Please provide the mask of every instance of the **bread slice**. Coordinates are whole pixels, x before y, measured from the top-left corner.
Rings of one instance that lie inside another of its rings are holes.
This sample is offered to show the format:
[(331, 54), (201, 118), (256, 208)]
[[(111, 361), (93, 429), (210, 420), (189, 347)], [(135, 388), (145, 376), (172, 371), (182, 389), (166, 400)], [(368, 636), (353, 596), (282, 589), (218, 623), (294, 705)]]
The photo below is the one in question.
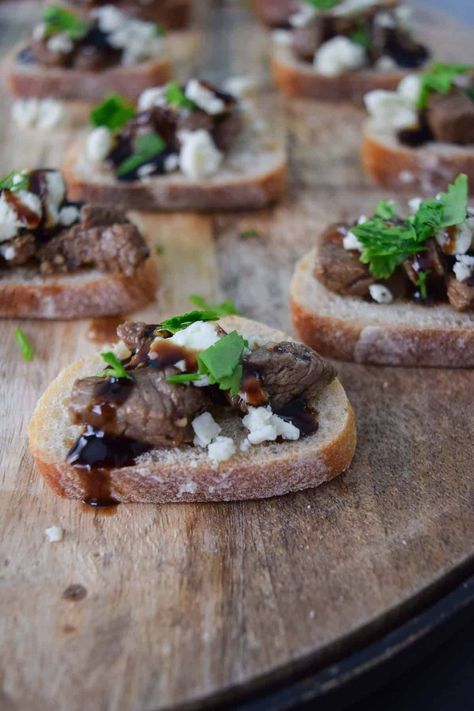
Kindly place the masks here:
[(78, 272), (42, 278), (35, 268), (13, 268), (0, 272), (0, 317), (15, 318), (76, 319), (130, 313), (144, 306), (155, 297), (158, 275), (154, 257), (150, 257), (131, 275), (101, 272), (95, 269), (85, 269)]
[(3, 69), (7, 87), (12, 94), (19, 97), (54, 98), (61, 100), (78, 100), (96, 103), (102, 101), (105, 95), (112, 93), (118, 93), (132, 101), (136, 101), (142, 92), (149, 87), (162, 84), (169, 80), (171, 75), (170, 66), (167, 60), (161, 57), (131, 66), (117, 66), (99, 71), (90, 71), (41, 66), (34, 63), (24, 63), (17, 61), (16, 57), (24, 45), (16, 47), (5, 61)]
[(460, 313), (448, 304), (429, 306), (403, 301), (386, 304), (367, 302), (360, 298), (339, 295), (326, 289), (313, 274), (317, 258), (317, 249), (313, 249), (298, 262), (293, 277), (290, 294), (292, 318), (296, 333), (306, 343), (326, 356), (362, 363), (408, 366), (427, 366), (461, 368), (474, 366), (474, 313)]
[[(354, 454), (356, 439), (355, 421), (353, 411), (342, 386), (336, 378), (314, 404), (319, 413), (319, 429), (315, 434), (295, 442), (273, 442), (255, 446), (244, 452), (240, 452), (213, 469), (206, 450), (189, 445), (177, 448), (169, 447), (156, 448), (138, 458), (135, 465), (109, 470), (111, 494), (116, 501), (148, 503), (219, 501), (265, 498), (316, 486), (336, 476), (348, 468)], [(86, 493), (80, 473), (65, 461), (68, 450), (81, 432), (81, 428), (70, 424), (67, 409), (68, 397), (75, 379), (96, 373), (103, 368), (99, 358), (87, 358), (65, 369), (49, 387), (38, 403), (29, 427), (29, 443), (38, 469), (56, 493), (70, 498), (83, 499)], [(263, 337), (278, 340), (286, 338), (281, 332), (239, 317), (227, 317), (220, 322), (228, 330), (235, 328), (245, 336), (259, 334)], [(237, 444), (246, 436), (238, 415), (233, 413), (220, 422), (224, 435), (233, 436)]]
[(393, 132), (377, 128), (369, 121), (364, 130), (361, 152), (361, 159), (364, 170), (377, 184), (392, 188), (418, 189), (429, 194), (443, 188), (460, 174), (465, 172), (471, 184), (474, 182), (474, 146), (462, 146), (438, 142), (431, 142), (417, 148), (411, 148), (400, 143)]
[(83, 142), (73, 146), (67, 155), (63, 168), (69, 188), (71, 199), (98, 201), (107, 204), (119, 204), (126, 209), (130, 208), (142, 210), (191, 210), (196, 211), (254, 209), (262, 208), (280, 199), (286, 189), (286, 157), (279, 141), (265, 133), (260, 133), (249, 124), (244, 130), (232, 150), (226, 155), (220, 171), (213, 177), (201, 180), (192, 180), (179, 173), (147, 178), (136, 182), (126, 182), (117, 180), (113, 173), (105, 167), (92, 165), (86, 157)]
[(378, 71), (371, 69), (346, 72), (338, 76), (327, 76), (319, 73), (308, 63), (297, 58), (291, 47), (282, 46), (275, 42), (272, 54), (272, 70), (275, 81), (280, 91), (287, 96), (338, 102), (344, 101), (362, 105), (364, 96), (368, 92), (376, 89), (395, 90), (399, 83), (408, 72), (402, 70), (386, 71)]
[[(120, 0), (114, 4), (122, 11), (129, 13), (132, 17), (136, 17), (142, 20), (154, 22), (166, 29), (171, 30), (182, 29), (188, 25), (190, 17), (190, 0), (156, 0), (142, 2), (135, 0)], [(64, 0), (60, 3), (65, 6), (73, 12), (86, 14), (91, 8), (82, 10), (76, 3)]]

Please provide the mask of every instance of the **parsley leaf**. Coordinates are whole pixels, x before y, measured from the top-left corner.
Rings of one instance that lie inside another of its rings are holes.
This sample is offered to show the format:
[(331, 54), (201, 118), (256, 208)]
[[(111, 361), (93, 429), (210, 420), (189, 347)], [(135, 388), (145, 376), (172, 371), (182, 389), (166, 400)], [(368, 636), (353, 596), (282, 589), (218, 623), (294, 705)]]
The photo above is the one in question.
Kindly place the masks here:
[(23, 330), (19, 327), (16, 327), (14, 333), (21, 350), (23, 359), (28, 362), (32, 360), (34, 355), (34, 350), (27, 337)]
[(166, 148), (166, 142), (157, 133), (146, 133), (137, 136), (134, 140), (134, 153), (127, 158), (121, 163), (116, 172), (119, 177), (133, 171), (150, 160)]
[(167, 382), (175, 384), (182, 384), (200, 380), (203, 376), (199, 373), (183, 373), (181, 374), (172, 375), (167, 377)]
[(198, 295), (190, 295), (189, 300), (196, 306), (201, 309), (209, 311), (213, 311), (220, 316), (219, 317), (238, 314), (238, 311), (232, 299), (227, 299), (220, 304), (214, 305), (209, 303), (202, 297)]
[(136, 113), (133, 105), (120, 95), (116, 94), (109, 94), (102, 103), (93, 109), (90, 115), (91, 122), (95, 126), (104, 126), (114, 131), (120, 128), (131, 119), (135, 117)]
[(166, 90), (166, 100), (169, 105), (174, 106), (178, 108), (188, 108), (192, 109), (196, 107), (196, 104), (185, 96), (184, 92), (180, 86), (176, 81), (172, 81), (168, 83)]
[(305, 0), (306, 3), (320, 10), (325, 10), (330, 9), (334, 7), (339, 4), (340, 4), (341, 0)]
[(27, 189), (29, 182), (29, 178), (25, 172), (11, 171), (7, 176), (0, 180), (0, 190), (9, 190), (13, 192), (21, 190)]
[(366, 24), (360, 24), (356, 29), (349, 34), (349, 37), (351, 41), (362, 46), (364, 48), (369, 50), (372, 46), (372, 41), (370, 31)]
[(421, 110), (425, 108), (429, 97), (431, 93), (447, 94), (451, 89), (457, 76), (461, 75), (473, 70), (474, 67), (467, 65), (460, 65), (440, 63), (435, 63), (427, 71), (420, 73), (421, 87), (417, 108)]
[(382, 200), (377, 205), (375, 209), (375, 216), (379, 217), (384, 220), (389, 220), (393, 219), (396, 215), (397, 211), (397, 206), (395, 202)]
[(198, 360), (200, 374), (208, 374), (210, 384), (218, 384), (221, 390), (229, 390), (233, 396), (239, 392), (243, 372), (241, 359), (245, 345), (245, 340), (236, 331), (232, 331), (200, 354)]
[(73, 13), (63, 8), (54, 6), (49, 6), (43, 11), (42, 19), (45, 25), (45, 36), (50, 36), (62, 32), (68, 34), (71, 39), (75, 40), (79, 39), (85, 35), (88, 29), (88, 23)]
[(431, 272), (430, 270), (421, 270), (418, 272), (418, 276), (416, 284), (420, 290), (420, 295), (424, 302), (427, 298), (427, 278)]
[(102, 377), (116, 378), (119, 379), (121, 378), (126, 379), (133, 380), (132, 376), (127, 372), (124, 366), (117, 356), (112, 352), (105, 352), (101, 354), (103, 359), (109, 366), (99, 375)]
[(192, 324), (199, 321), (209, 321), (218, 320), (220, 316), (214, 310), (205, 311), (195, 310), (181, 315), (175, 316), (161, 322), (155, 331), (168, 331), (172, 333), (175, 333), (186, 328)]

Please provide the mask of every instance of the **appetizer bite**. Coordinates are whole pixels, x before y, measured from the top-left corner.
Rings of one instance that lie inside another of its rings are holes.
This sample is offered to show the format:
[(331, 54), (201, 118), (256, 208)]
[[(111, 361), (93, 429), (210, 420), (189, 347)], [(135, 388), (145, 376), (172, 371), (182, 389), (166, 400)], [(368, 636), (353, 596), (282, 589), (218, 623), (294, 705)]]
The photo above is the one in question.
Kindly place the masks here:
[(390, 187), (413, 187), (428, 192), (442, 187), (462, 172), (466, 174), (470, 181), (474, 181), (474, 67), (465, 65), (435, 64), (424, 72), (404, 78), (395, 92), (373, 91), (366, 95), (365, 101), (369, 117), (364, 133), (362, 149), (362, 164), (368, 175), (379, 184)]
[(309, 0), (302, 2), (298, 11), (289, 17), (289, 31), (277, 30), (274, 35), (273, 71), (279, 90), (290, 96), (298, 96), (324, 100), (361, 102), (366, 91), (377, 88), (393, 89), (408, 71), (418, 68), (426, 62), (429, 56), (428, 50), (414, 39), (410, 30), (410, 9), (394, 0)]
[(99, 204), (68, 201), (64, 177), (57, 170), (39, 169), (12, 173), (0, 182), (0, 317), (64, 319), (111, 315), (132, 311), (144, 305), (155, 295), (156, 269), (146, 244), (137, 227), (128, 220), (124, 211), (116, 207), (105, 207)]
[(155, 503), (190, 501), (222, 501), (269, 497), (319, 485), (343, 472), (352, 461), (356, 437), (353, 411), (332, 365), (306, 346), (287, 338), (283, 333), (234, 315), (221, 317), (232, 309), (227, 302), (220, 306), (176, 316), (156, 325), (126, 323), (118, 327), (119, 343), (114, 350), (101, 355), (109, 367), (105, 369), (100, 357), (84, 359), (63, 371), (42, 396), (29, 427), (30, 446), (38, 468), (55, 492), (97, 506), (126, 502)]
[(190, 13), (190, 0), (117, 0), (113, 2), (106, 0), (65, 0), (61, 3), (68, 6), (75, 11), (87, 12), (94, 8), (101, 7), (105, 5), (113, 5), (126, 14), (149, 22), (153, 22), (158, 24), (166, 29), (181, 29), (188, 24)]
[(474, 211), (468, 208), (468, 183), (465, 175), (460, 175), (447, 191), (430, 200), (412, 199), (409, 204), (413, 214), (401, 218), (396, 203), (381, 201), (370, 219), (363, 215), (353, 224), (339, 223), (329, 226), (322, 235), (318, 245), (297, 264), (291, 287), (292, 316), (296, 331), (304, 341), (328, 356), (361, 362), (397, 365), (472, 367), (474, 362)]
[(15, 50), (6, 67), (6, 78), (9, 89), (15, 96), (44, 98), (49, 97), (68, 100), (100, 101), (108, 91), (116, 91), (133, 100), (148, 86), (166, 81), (170, 75), (169, 64), (165, 57), (165, 42), (161, 28), (154, 23), (133, 19), (111, 4), (91, 10), (84, 18), (62, 7), (50, 6), (44, 10), (42, 21), (36, 26), (28, 42)]
[(174, 82), (141, 93), (136, 110), (119, 96), (112, 95), (92, 112), (91, 118), (94, 128), (84, 143), (73, 146), (66, 159), (65, 171), (74, 196), (85, 199), (96, 195), (104, 202), (142, 209), (178, 210), (247, 209), (264, 207), (280, 198), (285, 188), (286, 162), (280, 143), (266, 126), (252, 114), (239, 99), (207, 82), (191, 78), (183, 87)]

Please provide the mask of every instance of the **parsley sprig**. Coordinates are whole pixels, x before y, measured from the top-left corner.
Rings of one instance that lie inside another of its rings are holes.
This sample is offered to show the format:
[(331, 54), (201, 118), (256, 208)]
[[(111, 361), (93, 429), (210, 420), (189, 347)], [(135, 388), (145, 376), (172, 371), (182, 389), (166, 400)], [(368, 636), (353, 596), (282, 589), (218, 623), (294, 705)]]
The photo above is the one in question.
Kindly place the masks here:
[(75, 40), (79, 39), (85, 35), (88, 29), (88, 23), (73, 13), (63, 8), (55, 6), (49, 6), (43, 11), (42, 19), (45, 26), (45, 36), (50, 36), (61, 32), (69, 35), (71, 39)]
[(368, 264), (371, 274), (378, 279), (388, 279), (399, 265), (409, 257), (424, 250), (426, 240), (432, 236), (437, 229), (461, 224), (467, 217), (468, 182), (466, 175), (460, 175), (453, 184), (449, 186), (447, 192), (439, 195), (437, 199), (423, 201), (415, 215), (407, 219), (394, 219), (396, 215), (396, 206), (383, 202), (378, 204), (373, 218), (351, 228), (352, 233), (357, 237), (363, 247), (360, 259), (362, 263)]
[(239, 313), (232, 299), (228, 298), (223, 302), (219, 304), (212, 304), (207, 301), (200, 295), (190, 295), (189, 300), (196, 306), (201, 309), (208, 311), (214, 311), (218, 318), (229, 315), (235, 315)]
[(33, 347), (30, 343), (24, 331), (20, 327), (16, 327), (14, 333), (19, 346), (21, 350), (23, 359), (28, 362), (32, 360), (34, 355), (34, 351)]
[(25, 172), (13, 171), (0, 180), (0, 190), (9, 190), (13, 192), (21, 190), (24, 190), (28, 188), (29, 180), (28, 176)]
[(184, 92), (180, 86), (176, 81), (171, 81), (167, 84), (166, 91), (166, 100), (168, 105), (177, 107), (178, 108), (187, 108), (191, 109), (196, 108), (196, 104), (192, 101), (186, 97)]
[(95, 127), (103, 126), (112, 131), (120, 129), (123, 125), (136, 116), (136, 112), (132, 104), (118, 94), (113, 93), (108, 95), (104, 101), (93, 109), (90, 115), (91, 122)]
[(150, 132), (136, 136), (133, 142), (133, 153), (120, 164), (117, 170), (117, 176), (121, 177), (135, 170), (148, 162), (162, 152), (166, 147), (166, 143), (158, 134)]
[(435, 63), (428, 70), (420, 73), (421, 85), (417, 108), (421, 110), (425, 108), (429, 97), (433, 93), (448, 94), (454, 85), (456, 77), (467, 73), (474, 70), (474, 66), (439, 63)]
[(102, 377), (133, 380), (132, 376), (126, 370), (124, 366), (118, 357), (112, 352), (105, 352), (100, 355), (108, 366), (100, 375)]
[(173, 334), (186, 328), (196, 322), (201, 321), (218, 321), (222, 316), (237, 314), (238, 312), (232, 300), (228, 299), (221, 304), (213, 305), (207, 302), (203, 297), (197, 295), (193, 295), (188, 298), (196, 305), (202, 308), (199, 310), (194, 310), (180, 315), (174, 316), (161, 322), (156, 328), (156, 332), (163, 331), (167, 331)]
[(247, 342), (235, 330), (220, 339), (213, 345), (201, 352), (198, 358), (198, 372), (173, 375), (167, 378), (168, 383), (181, 384), (196, 381), (206, 376), (210, 385), (218, 385), (220, 390), (229, 391), (233, 395), (238, 395), (243, 374), (242, 355)]
[(331, 9), (339, 4), (340, 4), (341, 0), (305, 0), (307, 4), (311, 5), (317, 9), (322, 10), (326, 10)]

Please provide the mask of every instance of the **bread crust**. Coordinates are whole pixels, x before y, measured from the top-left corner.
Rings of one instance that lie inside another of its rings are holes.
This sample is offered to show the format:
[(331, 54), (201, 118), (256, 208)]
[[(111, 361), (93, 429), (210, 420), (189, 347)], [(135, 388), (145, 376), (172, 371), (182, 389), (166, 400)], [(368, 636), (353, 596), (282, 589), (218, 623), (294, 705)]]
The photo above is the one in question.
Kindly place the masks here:
[[(462, 368), (474, 366), (474, 314), (459, 314), (459, 325), (442, 324), (420, 327), (414, 324), (413, 309), (429, 309), (432, 316), (440, 306), (428, 307), (416, 304), (407, 304), (405, 318), (388, 321), (384, 316), (393, 305), (369, 305), (379, 310), (380, 315), (377, 319), (368, 317), (356, 317), (361, 304), (365, 304), (362, 299), (334, 295), (318, 282), (313, 272), (317, 257), (317, 250), (313, 249), (296, 264), (290, 291), (290, 308), (295, 331), (301, 340), (325, 356), (355, 362), (382, 365)], [(339, 317), (331, 312), (338, 310), (333, 306), (330, 314), (326, 300), (345, 299), (347, 314)]]
[(5, 275), (0, 280), (0, 318), (80, 319), (85, 318), (118, 315), (124, 313), (130, 313), (144, 306), (154, 299), (158, 280), (158, 272), (154, 259), (150, 258), (130, 276), (122, 274), (107, 274), (92, 270), (71, 275), (64, 275), (42, 279), (32, 270), (12, 270), (13, 276)]
[(5, 61), (3, 67), (7, 87), (11, 94), (18, 97), (54, 98), (62, 100), (79, 100), (89, 102), (99, 102), (109, 93), (118, 93), (135, 102), (142, 92), (149, 87), (165, 83), (170, 79), (171, 73), (168, 61), (161, 58), (152, 60), (128, 67), (119, 66), (97, 72), (53, 67), (44, 67), (34, 64), (23, 64), (15, 60), (17, 55), (24, 45), (16, 47)]
[(375, 89), (394, 90), (408, 73), (400, 70), (387, 72), (378, 72), (374, 70), (365, 70), (347, 72), (338, 76), (331, 77), (322, 75), (314, 70), (311, 64), (300, 61), (296, 58), (291, 48), (278, 46), (274, 48), (272, 56), (272, 70), (275, 82), (282, 93), (290, 97), (299, 97), (327, 101), (341, 102), (348, 101), (362, 106), (365, 93)]
[[(148, 5), (138, 6), (136, 0), (121, 0), (116, 4), (123, 12), (128, 12), (133, 16), (146, 21), (154, 22), (166, 29), (173, 30), (181, 29), (185, 27), (189, 24), (190, 16), (190, 0), (156, 0)], [(62, 4), (72, 11), (77, 13), (82, 11), (76, 4), (63, 0)], [(87, 10), (83, 10), (82, 14), (87, 14)]]
[(400, 189), (417, 189), (428, 193), (443, 189), (461, 173), (466, 173), (471, 185), (474, 181), (474, 148), (457, 146), (446, 144), (431, 143), (416, 149), (405, 146), (398, 142), (395, 136), (388, 136), (375, 131), (368, 122), (364, 130), (361, 151), (361, 163), (366, 174), (376, 183), (385, 187)]
[(93, 166), (88, 170), (78, 170), (78, 162), (83, 154), (83, 146), (77, 145), (72, 147), (66, 157), (63, 169), (68, 184), (70, 199), (83, 200), (94, 200), (106, 204), (114, 204), (118, 202), (125, 209), (176, 211), (177, 210), (190, 210), (198, 212), (221, 210), (259, 209), (277, 202), (285, 192), (287, 180), (287, 166), (283, 152), (275, 153), (275, 158), (269, 167), (261, 171), (256, 169), (219, 178), (219, 174), (210, 180), (194, 181), (190, 180), (181, 175), (163, 176), (133, 183), (119, 181), (110, 173), (95, 177)]
[[(188, 446), (170, 453), (170, 448), (158, 448), (156, 457), (146, 455), (134, 465), (110, 471), (111, 495), (118, 501), (126, 503), (152, 503), (222, 501), (266, 498), (316, 486), (333, 478), (348, 468), (353, 457), (356, 443), (355, 415), (340, 382), (336, 379), (324, 392), (316, 404), (320, 412), (321, 430), (309, 437), (296, 442), (270, 443), (252, 448), (213, 468), (205, 450)], [(64, 370), (49, 387), (39, 402), (29, 426), (29, 443), (37, 466), (49, 486), (59, 495), (82, 500), (86, 493), (81, 477), (76, 468), (64, 462), (68, 447), (80, 431), (68, 424), (67, 440), (59, 447), (50, 445), (54, 438), (51, 432), (52, 427), (62, 429), (61, 417), (66, 424), (67, 413), (65, 403), (73, 381), (87, 373), (94, 372), (101, 364), (95, 359), (85, 359)], [(273, 333), (276, 340), (284, 334), (239, 317), (231, 317), (221, 322), (226, 328), (237, 327), (244, 333)]]

